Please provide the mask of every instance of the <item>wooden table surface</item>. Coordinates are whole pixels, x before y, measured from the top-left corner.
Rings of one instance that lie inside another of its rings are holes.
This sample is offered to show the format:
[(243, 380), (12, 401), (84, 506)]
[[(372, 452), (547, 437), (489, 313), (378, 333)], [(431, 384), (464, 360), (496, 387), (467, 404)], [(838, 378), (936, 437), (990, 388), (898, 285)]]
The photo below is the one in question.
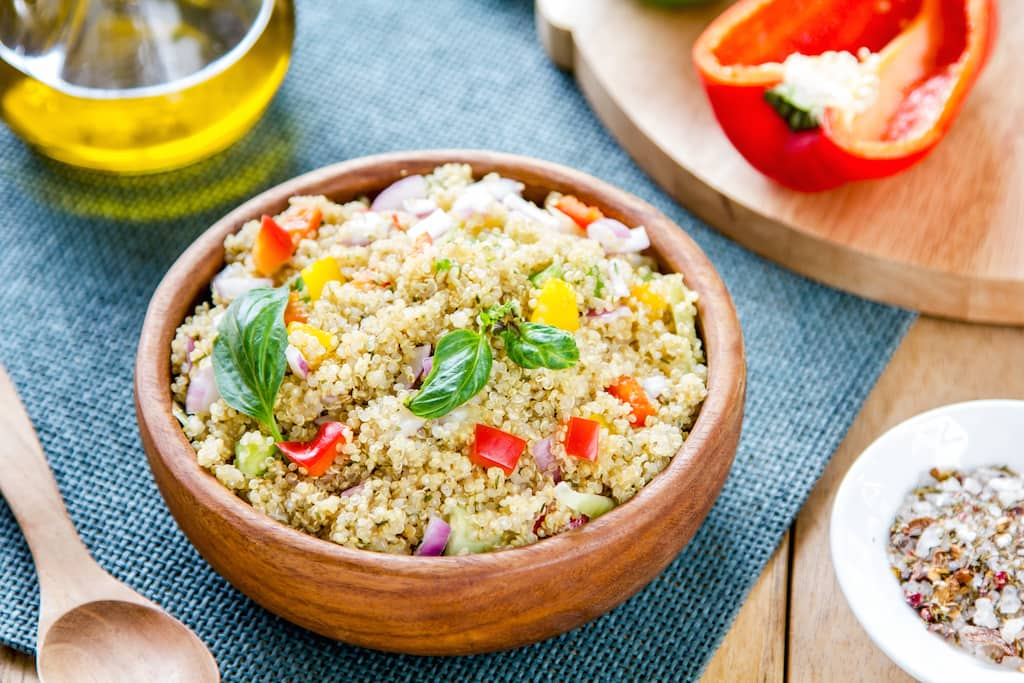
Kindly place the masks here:
[[(744, 604), (738, 618), (704, 675), (703, 681), (811, 682), (826, 681), (904, 682), (911, 681), (876, 648), (856, 622), (837, 586), (830, 561), (827, 527), (832, 500), (844, 473), (863, 449), (885, 430), (910, 416), (947, 403), (982, 398), (1024, 398), (1024, 330), (979, 326), (922, 318), (912, 327), (781, 545)], [(0, 680), (4, 683), (36, 682), (33, 659), (0, 647)]]

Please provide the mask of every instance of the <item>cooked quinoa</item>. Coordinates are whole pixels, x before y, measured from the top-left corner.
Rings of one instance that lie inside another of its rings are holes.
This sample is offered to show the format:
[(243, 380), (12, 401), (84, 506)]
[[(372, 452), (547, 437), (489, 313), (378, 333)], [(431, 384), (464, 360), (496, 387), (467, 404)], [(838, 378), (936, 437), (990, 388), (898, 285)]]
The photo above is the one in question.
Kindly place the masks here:
[(909, 495), (899, 510), (890, 530), (889, 557), (908, 604), (917, 612), (929, 629), (972, 653), (1012, 668), (1024, 671), (1024, 521), (1024, 478), (1004, 467), (983, 467), (964, 472), (932, 470)]
[[(353, 548), (408, 554), (420, 548), (430, 518), (445, 520), (465, 543), (448, 543), (448, 554), (525, 545), (585, 523), (589, 517), (558, 491), (602, 495), (615, 505), (626, 502), (665, 467), (684, 442), (706, 395), (706, 361), (696, 329), (696, 297), (677, 274), (659, 275), (654, 262), (637, 251), (647, 242), (641, 226), (629, 230), (574, 199), (551, 193), (542, 207), (522, 199), (522, 185), (492, 174), (476, 182), (468, 165), (449, 164), (391, 191), (387, 211), (362, 200), (339, 204), (320, 196), (297, 196), (275, 222), (296, 234), (294, 253), (270, 276), (257, 270), (253, 252), (267, 221), (251, 221), (225, 240), (227, 267), (214, 283), (211, 301), (200, 304), (179, 328), (172, 344), (172, 387), (176, 413), (202, 467), (256, 509), (301, 531)], [(310, 442), (325, 423), (341, 423), (342, 437), (325, 472), (316, 477), (277, 450), (265, 424), (229, 406), (213, 378), (213, 346), (232, 299), (248, 296), (258, 286), (294, 289), (286, 318), (298, 307), (305, 322), (287, 326), (287, 366), (272, 412), (285, 441)], [(523, 320), (537, 320), (568, 331), (579, 355), (572, 367), (528, 369), (513, 361), (501, 335), (492, 334), (493, 364), (487, 382), (474, 396), (438, 419), (419, 418), (406, 406), (431, 380), (430, 356), (443, 336), (454, 331), (482, 329), (482, 314), (504, 304)], [(477, 425), (492, 427), (526, 442), (510, 475), (498, 466), (484, 468), (474, 456)], [(596, 428), (597, 456), (594, 462), (566, 452), (570, 419)], [(638, 419), (635, 405), (612, 389), (625, 377), (640, 387), (652, 414)], [(326, 263), (338, 272), (321, 284), (310, 275)], [(318, 214), (315, 230), (295, 231), (296, 220)], [(244, 452), (269, 454), (254, 468), (242, 462)], [(576, 304), (560, 311), (555, 292)], [(596, 212), (581, 220), (579, 207)]]

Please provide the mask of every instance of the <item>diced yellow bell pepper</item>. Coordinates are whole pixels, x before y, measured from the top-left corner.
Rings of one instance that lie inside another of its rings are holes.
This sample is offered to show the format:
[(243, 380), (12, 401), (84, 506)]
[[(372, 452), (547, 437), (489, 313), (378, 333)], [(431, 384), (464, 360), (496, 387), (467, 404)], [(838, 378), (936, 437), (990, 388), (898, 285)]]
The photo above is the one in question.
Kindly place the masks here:
[(650, 317), (655, 320), (659, 319), (663, 316), (668, 304), (667, 300), (659, 294), (655, 292), (649, 283), (641, 283), (633, 288), (631, 292), (633, 299), (643, 305), (648, 309)]
[(337, 260), (328, 256), (320, 259), (309, 265), (300, 272), (307, 291), (312, 301), (317, 301), (321, 296), (324, 288), (328, 282), (342, 280), (342, 275)]
[(577, 299), (577, 295), (570, 285), (560, 278), (552, 278), (545, 281), (538, 296), (537, 304), (531, 318), (531, 322), (550, 325), (571, 332), (579, 330), (579, 317)]
[(604, 417), (600, 415), (596, 414), (591, 414), (586, 417), (590, 420), (598, 423), (604, 428), (609, 431), (611, 431), (610, 425)]
[(335, 345), (333, 336), (323, 330), (308, 324), (299, 322), (292, 322), (286, 327), (289, 335), (298, 332), (313, 337), (318, 340), (325, 350), (330, 351), (334, 349)]

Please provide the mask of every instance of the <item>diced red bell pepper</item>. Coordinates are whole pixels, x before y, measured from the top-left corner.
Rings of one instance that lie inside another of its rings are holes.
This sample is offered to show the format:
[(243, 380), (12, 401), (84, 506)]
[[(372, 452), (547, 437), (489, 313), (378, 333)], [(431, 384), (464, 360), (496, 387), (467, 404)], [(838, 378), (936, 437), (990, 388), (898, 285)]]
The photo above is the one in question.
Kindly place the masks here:
[(635, 426), (643, 426), (648, 418), (656, 414), (656, 410), (649, 400), (640, 384), (633, 377), (622, 376), (607, 388), (608, 392), (621, 401), (630, 405), (631, 409), (630, 422)]
[(308, 442), (277, 442), (277, 447), (295, 464), (306, 469), (309, 476), (318, 477), (326, 472), (346, 442), (344, 434), (345, 429), (343, 424), (338, 422), (326, 422), (320, 428), (314, 439)]
[(555, 208), (569, 216), (580, 228), (585, 229), (590, 224), (605, 217), (598, 207), (589, 206), (573, 195), (564, 195), (555, 202)]
[(280, 224), (283, 229), (290, 233), (293, 242), (296, 246), (302, 239), (315, 238), (322, 221), (322, 213), (319, 208), (306, 206), (291, 206), (280, 216)]
[[(694, 44), (693, 58), (715, 114), (726, 136), (754, 168), (783, 185), (802, 191), (820, 191), (854, 181), (887, 176), (901, 171), (925, 156), (948, 131), (991, 52), (997, 25), (995, 0), (739, 0), (713, 21)], [(793, 54), (818, 55), (828, 51), (858, 53), (862, 48), (878, 55), (878, 90), (862, 111), (847, 111), (827, 106), (818, 113), (809, 112), (787, 99), (782, 88), (785, 60)]]
[(578, 417), (571, 417), (568, 422), (565, 443), (566, 453), (570, 456), (594, 462), (597, 458), (599, 434), (601, 425), (596, 421)]
[(252, 248), (252, 253), (255, 269), (262, 275), (271, 276), (293, 256), (295, 247), (291, 234), (283, 228), (270, 215), (262, 215), (261, 226)]
[(290, 291), (289, 300), (284, 312), (284, 320), (286, 327), (294, 322), (300, 323), (304, 323), (308, 322), (308, 313), (307, 308), (298, 291)]
[(513, 472), (523, 451), (527, 445), (526, 441), (504, 431), (478, 423), (475, 428), (475, 437), (470, 459), (476, 464), (484, 468), (499, 467), (509, 476)]

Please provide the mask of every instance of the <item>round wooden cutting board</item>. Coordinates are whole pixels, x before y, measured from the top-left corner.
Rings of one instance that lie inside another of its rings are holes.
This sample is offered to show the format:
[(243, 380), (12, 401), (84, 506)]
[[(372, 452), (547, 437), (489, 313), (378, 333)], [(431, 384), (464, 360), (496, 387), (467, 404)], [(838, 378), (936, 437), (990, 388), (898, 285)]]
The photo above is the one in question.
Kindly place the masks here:
[(721, 2), (697, 9), (661, 10), (634, 0), (536, 0), (538, 31), (548, 53), (559, 66), (573, 70), (587, 99), (605, 124), (640, 165), (685, 206), (725, 234), (758, 253), (804, 275), (866, 297), (944, 317), (1024, 326), (1024, 81), (1018, 56), (1024, 47), (1024, 1), (1000, 0), (1000, 29), (994, 54), (949, 135), (926, 160), (901, 175), (881, 180), (857, 183), (824, 193), (802, 194), (777, 186), (747, 164), (719, 130), (689, 56), (693, 42), (707, 24), (730, 3)]

